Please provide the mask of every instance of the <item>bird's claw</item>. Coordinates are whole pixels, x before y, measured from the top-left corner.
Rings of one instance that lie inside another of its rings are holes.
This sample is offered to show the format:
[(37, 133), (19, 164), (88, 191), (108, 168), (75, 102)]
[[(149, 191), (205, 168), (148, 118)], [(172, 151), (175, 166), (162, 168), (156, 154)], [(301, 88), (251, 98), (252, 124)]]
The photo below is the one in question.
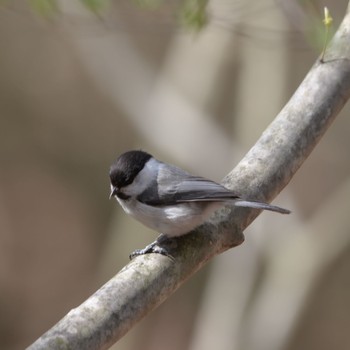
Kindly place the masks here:
[(147, 254), (154, 253), (163, 255), (172, 259), (173, 259), (173, 257), (168, 251), (166, 248), (159, 246), (159, 243), (166, 242), (169, 240), (166, 236), (162, 235), (160, 235), (156, 240), (142, 249), (138, 249), (132, 252), (129, 256), (130, 260), (131, 260), (137, 256)]

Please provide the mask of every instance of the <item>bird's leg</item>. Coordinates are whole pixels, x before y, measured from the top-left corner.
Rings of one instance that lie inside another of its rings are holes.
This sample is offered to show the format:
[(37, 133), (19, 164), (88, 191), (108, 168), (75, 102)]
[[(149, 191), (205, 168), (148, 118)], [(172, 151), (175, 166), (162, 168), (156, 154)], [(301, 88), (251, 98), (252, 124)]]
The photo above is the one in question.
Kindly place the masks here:
[(173, 245), (175, 241), (172, 239), (163, 234), (160, 234), (156, 240), (142, 249), (139, 249), (132, 252), (129, 256), (130, 260), (131, 260), (137, 256), (147, 254), (154, 253), (163, 255), (169, 257), (173, 259), (173, 258), (166, 248), (159, 245), (164, 244), (169, 245), (169, 242), (172, 246)]

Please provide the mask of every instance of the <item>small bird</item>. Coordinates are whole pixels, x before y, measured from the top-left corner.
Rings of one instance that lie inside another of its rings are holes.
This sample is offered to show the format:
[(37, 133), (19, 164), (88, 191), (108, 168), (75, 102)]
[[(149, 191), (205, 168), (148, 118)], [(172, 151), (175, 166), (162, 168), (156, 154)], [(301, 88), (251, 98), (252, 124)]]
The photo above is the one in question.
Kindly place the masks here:
[[(112, 165), (109, 173), (111, 185), (110, 198), (115, 197), (126, 213), (132, 216), (146, 226), (160, 233), (163, 239), (184, 235), (205, 222), (213, 212), (229, 202), (236, 206), (267, 210), (289, 215), (289, 210), (269, 204), (240, 198), (236, 193), (213, 181), (197, 176), (192, 175), (178, 167), (159, 161), (149, 154), (140, 150), (133, 150), (121, 154)], [(162, 248), (156, 247), (159, 239), (143, 249), (135, 251), (132, 256), (154, 252), (168, 255)]]

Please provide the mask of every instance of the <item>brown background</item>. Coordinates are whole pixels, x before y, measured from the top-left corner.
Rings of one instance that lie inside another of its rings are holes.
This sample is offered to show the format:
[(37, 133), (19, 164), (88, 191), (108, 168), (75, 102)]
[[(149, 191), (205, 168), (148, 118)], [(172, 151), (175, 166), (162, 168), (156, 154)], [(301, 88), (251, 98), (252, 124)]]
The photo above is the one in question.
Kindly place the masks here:
[[(155, 11), (137, 8), (126, 1), (113, 2), (100, 19), (82, 8), (78, 1), (61, 2), (62, 14), (45, 19), (21, 1), (9, 1), (0, 7), (0, 347), (8, 350), (24, 348), (98, 288), (128, 262), (128, 253), (154, 240), (155, 234), (127, 217), (116, 203), (108, 200), (109, 190), (108, 172), (110, 163), (122, 152), (132, 148), (142, 148), (162, 159), (218, 181), (236, 164), (287, 101), (319, 54), (317, 26), (322, 16), (323, 2), (230, 1), (217, 0), (209, 3), (211, 23), (197, 34), (178, 25), (174, 16), (176, 1)], [(290, 208), (294, 213), (287, 218), (270, 213), (263, 213), (246, 232), (246, 243), (216, 258), (156, 311), (151, 314), (116, 345), (114, 349), (246, 349), (349, 349), (350, 301), (349, 137), (350, 125), (347, 106), (314, 152), (275, 203)], [(345, 11), (346, 1), (332, 1), (331, 9), (336, 29)]]

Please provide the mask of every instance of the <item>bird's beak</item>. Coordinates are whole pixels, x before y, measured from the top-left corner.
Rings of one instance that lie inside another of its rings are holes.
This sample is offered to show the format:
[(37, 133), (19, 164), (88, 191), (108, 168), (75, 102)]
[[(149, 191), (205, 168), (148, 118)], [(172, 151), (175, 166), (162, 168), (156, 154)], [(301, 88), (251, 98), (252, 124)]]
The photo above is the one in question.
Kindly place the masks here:
[(111, 192), (109, 198), (110, 199), (117, 194), (117, 188), (116, 188), (113, 186), (111, 186)]

